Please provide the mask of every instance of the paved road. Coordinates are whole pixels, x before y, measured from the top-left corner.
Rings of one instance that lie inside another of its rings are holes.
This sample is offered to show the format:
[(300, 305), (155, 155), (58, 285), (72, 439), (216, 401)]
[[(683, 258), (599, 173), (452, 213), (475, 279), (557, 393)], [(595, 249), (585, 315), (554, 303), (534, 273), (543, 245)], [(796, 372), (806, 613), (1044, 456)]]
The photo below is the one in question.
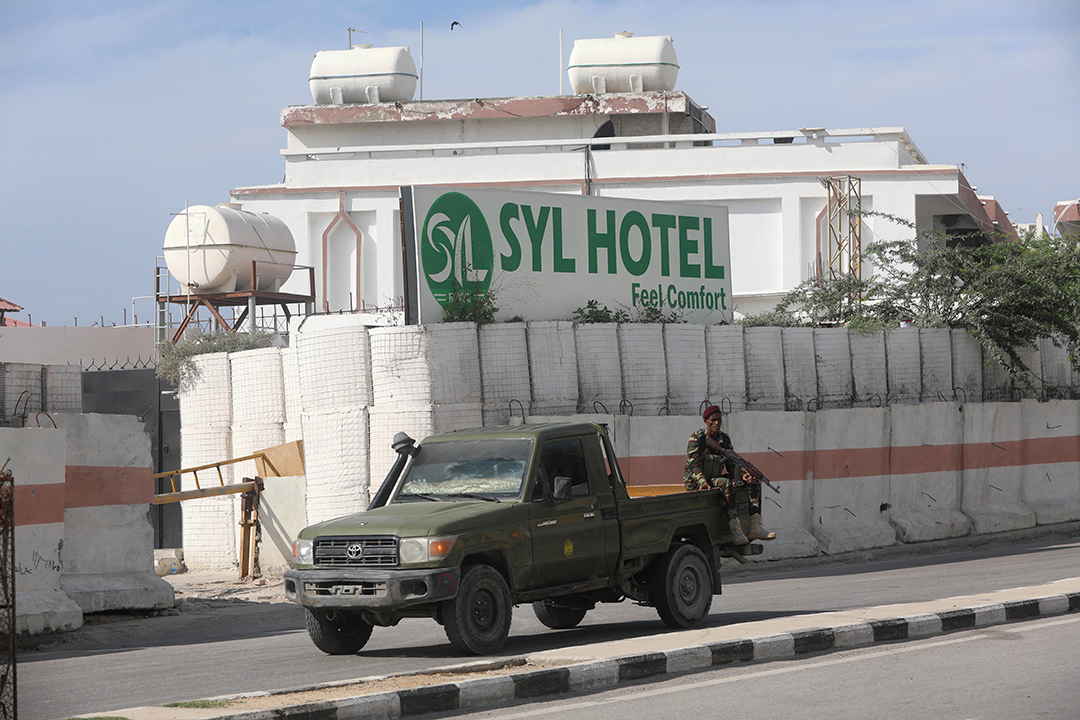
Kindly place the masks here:
[[(130, 621), (94, 628), (69, 642), (19, 654), (20, 715), (26, 720), (43, 720), (75, 714), (242, 692), (286, 688), (380, 674), (410, 672), (464, 661), (452, 652), (441, 628), (429, 620), (405, 620), (397, 628), (377, 628), (368, 646), (356, 657), (331, 657), (320, 654), (308, 640), (299, 608), (281, 602), (232, 607), (210, 613)], [(847, 557), (843, 563), (798, 563), (734, 573), (725, 584), (724, 595), (715, 599), (709, 625), (723, 625), (799, 614), (932, 599), (1046, 582), (1080, 574), (1080, 536), (1055, 535), (1016, 541), (995, 541), (970, 547), (868, 561)], [(500, 656), (515, 656), (556, 648), (668, 632), (653, 610), (624, 603), (598, 607), (576, 630), (552, 631), (540, 625), (527, 607), (517, 609), (510, 639)]]
[(937, 720), (962, 720), (974, 718), (1073, 720), (1080, 716), (1080, 616), (1068, 616), (970, 631), (918, 641), (872, 647), (783, 662), (737, 666), (672, 677), (666, 680), (626, 685), (605, 692), (565, 696), (552, 701), (443, 717), (504, 720), (588, 718), (592, 720), (623, 720), (628, 718), (730, 718), (753, 717), (774, 720), (789, 718), (828, 718), (832, 720), (871, 720), (875, 718), (933, 718)]

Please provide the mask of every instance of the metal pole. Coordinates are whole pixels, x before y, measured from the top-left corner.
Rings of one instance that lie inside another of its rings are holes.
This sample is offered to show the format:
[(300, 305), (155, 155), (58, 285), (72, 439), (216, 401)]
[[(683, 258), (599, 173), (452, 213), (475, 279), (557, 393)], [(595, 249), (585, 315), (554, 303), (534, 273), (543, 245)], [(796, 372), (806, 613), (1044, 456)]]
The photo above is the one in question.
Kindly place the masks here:
[(420, 27), (420, 62), (419, 83), (420, 87), (419, 98), (422, 101), (424, 97), (423, 92), (424, 53), (424, 24), (421, 20)]
[(563, 95), (563, 72), (562, 68), (563, 58), (563, 31), (560, 27), (559, 34), (559, 61), (558, 65), (559, 81), (559, 96)]

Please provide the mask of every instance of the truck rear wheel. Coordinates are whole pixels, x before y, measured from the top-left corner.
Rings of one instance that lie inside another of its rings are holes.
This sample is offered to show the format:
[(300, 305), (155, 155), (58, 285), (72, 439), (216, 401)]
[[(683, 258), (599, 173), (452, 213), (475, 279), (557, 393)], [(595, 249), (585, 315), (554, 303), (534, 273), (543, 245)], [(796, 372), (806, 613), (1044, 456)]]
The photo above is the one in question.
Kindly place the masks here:
[(707, 559), (700, 549), (692, 545), (680, 545), (672, 548), (658, 560), (653, 576), (649, 600), (656, 608), (661, 619), (670, 627), (680, 629), (694, 626), (707, 616), (712, 603), (712, 576)]
[(531, 603), (533, 610), (538, 620), (544, 625), (553, 629), (569, 629), (577, 626), (583, 619), (588, 611), (584, 608), (577, 608), (558, 606), (548, 599)]
[(512, 613), (512, 601), (506, 582), (498, 571), (487, 565), (474, 565), (466, 567), (463, 571), (457, 596), (445, 602), (442, 608), (442, 617), (445, 630), (450, 643), (458, 650), (477, 655), (497, 652), (504, 645), (510, 629)]
[(354, 654), (364, 647), (372, 634), (373, 626), (362, 619), (359, 612), (344, 610), (315, 610), (308, 608), (306, 612), (306, 624), (309, 635), (316, 647), (325, 653), (333, 655), (343, 655)]

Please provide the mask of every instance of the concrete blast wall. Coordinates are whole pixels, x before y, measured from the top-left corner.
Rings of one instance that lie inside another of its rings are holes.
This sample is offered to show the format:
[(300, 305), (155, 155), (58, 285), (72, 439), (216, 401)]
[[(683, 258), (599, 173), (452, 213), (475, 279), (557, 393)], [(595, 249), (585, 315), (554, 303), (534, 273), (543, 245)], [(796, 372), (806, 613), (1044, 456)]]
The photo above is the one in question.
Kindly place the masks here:
[[(267, 494), (262, 512), (281, 516), (276, 544), (285, 549), (289, 524), (322, 520), (365, 507), (395, 460), (389, 445), (399, 430), (419, 439), (433, 432), (505, 423), (513, 418), (568, 417), (576, 413), (633, 415), (633, 428), (669, 414), (692, 424), (706, 401), (734, 412), (731, 431), (737, 442), (771, 462), (780, 460), (774, 438), (779, 432), (792, 455), (782, 462), (795, 498), (766, 504), (791, 531), (772, 556), (848, 549), (1014, 527), (1074, 513), (1057, 495), (1069, 492), (1067, 483), (1041, 485), (1033, 469), (1022, 480), (1000, 478), (1017, 470), (962, 464), (969, 437), (997, 438), (995, 413), (1010, 417), (1003, 428), (1022, 421), (1020, 409), (958, 410), (978, 407), (985, 395), (1012, 399), (1019, 395), (1007, 373), (984, 363), (980, 346), (965, 331), (905, 328), (886, 333), (825, 329), (639, 324), (581, 324), (558, 321), (477, 325), (469, 323), (368, 328), (349, 315), (306, 318), (294, 334), (294, 347), (198, 358), (202, 379), (181, 396), (185, 467), (245, 454), (280, 439), (305, 441), (307, 476), (283, 484), (282, 498), (304, 493), (303, 514), (277, 507)], [(212, 499), (185, 504), (185, 551), (190, 567), (236, 565), (235, 500)], [(1028, 353), (1032, 368), (1058, 388), (1075, 380), (1064, 354), (1044, 342), (1039, 353)], [(954, 448), (925, 468), (913, 460), (921, 451), (889, 449), (937, 447)], [(978, 495), (998, 479), (1013, 488), (1009, 499)], [(617, 443), (640, 442), (649, 431), (627, 428)], [(686, 440), (661, 434), (670, 451)], [(929, 405), (942, 405), (941, 415), (922, 417)], [(247, 471), (228, 471), (224, 480), (231, 483)], [(677, 481), (682, 469), (667, 472)]]
[(158, 609), (174, 605), (173, 589), (156, 575), (153, 568), (153, 538), (147, 510), (154, 493), (149, 439), (137, 418), (117, 415), (55, 414), (57, 428), (0, 428), (0, 455), (11, 459), (9, 466), (15, 478), (15, 541), (17, 633), (33, 633), (73, 629), (81, 626), (83, 613), (122, 609)]

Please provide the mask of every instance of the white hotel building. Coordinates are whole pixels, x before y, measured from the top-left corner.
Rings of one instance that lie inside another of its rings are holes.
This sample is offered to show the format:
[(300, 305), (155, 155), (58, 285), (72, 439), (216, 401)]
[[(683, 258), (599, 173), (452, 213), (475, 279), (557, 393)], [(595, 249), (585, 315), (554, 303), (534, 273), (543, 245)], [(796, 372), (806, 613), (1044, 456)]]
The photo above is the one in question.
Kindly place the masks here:
[[(399, 305), (404, 292), (399, 192), (402, 186), (497, 188), (722, 205), (728, 207), (732, 280), (736, 312), (768, 310), (787, 291), (828, 265), (827, 192), (819, 177), (854, 176), (861, 180), (862, 209), (905, 218), (921, 230), (1012, 231), (1008, 220), (993, 198), (978, 197), (958, 166), (930, 164), (903, 128), (809, 128), (747, 133), (717, 133), (714, 120), (703, 107), (678, 89), (659, 87), (628, 62), (621, 72), (628, 84), (618, 82), (618, 73), (598, 78), (578, 62), (575, 95), (415, 101), (410, 87), (370, 91), (375, 80), (351, 79), (353, 87), (311, 89), (325, 104), (284, 108), (280, 117), (287, 134), (283, 183), (233, 189), (231, 200), (249, 211), (269, 213), (284, 221), (297, 241), (297, 264), (315, 267), (317, 308), (321, 311), (362, 311)], [(863, 242), (911, 237), (911, 231), (877, 216), (864, 219)], [(673, 60), (657, 43), (668, 38), (621, 38), (581, 43), (598, 43), (596, 52), (611, 52), (611, 44), (644, 42), (633, 51), (656, 52), (654, 59)], [(307, 292), (307, 273), (295, 273), (283, 291)], [(411, 60), (404, 48), (394, 61), (408, 85)], [(373, 50), (359, 48), (338, 53), (340, 62)]]

